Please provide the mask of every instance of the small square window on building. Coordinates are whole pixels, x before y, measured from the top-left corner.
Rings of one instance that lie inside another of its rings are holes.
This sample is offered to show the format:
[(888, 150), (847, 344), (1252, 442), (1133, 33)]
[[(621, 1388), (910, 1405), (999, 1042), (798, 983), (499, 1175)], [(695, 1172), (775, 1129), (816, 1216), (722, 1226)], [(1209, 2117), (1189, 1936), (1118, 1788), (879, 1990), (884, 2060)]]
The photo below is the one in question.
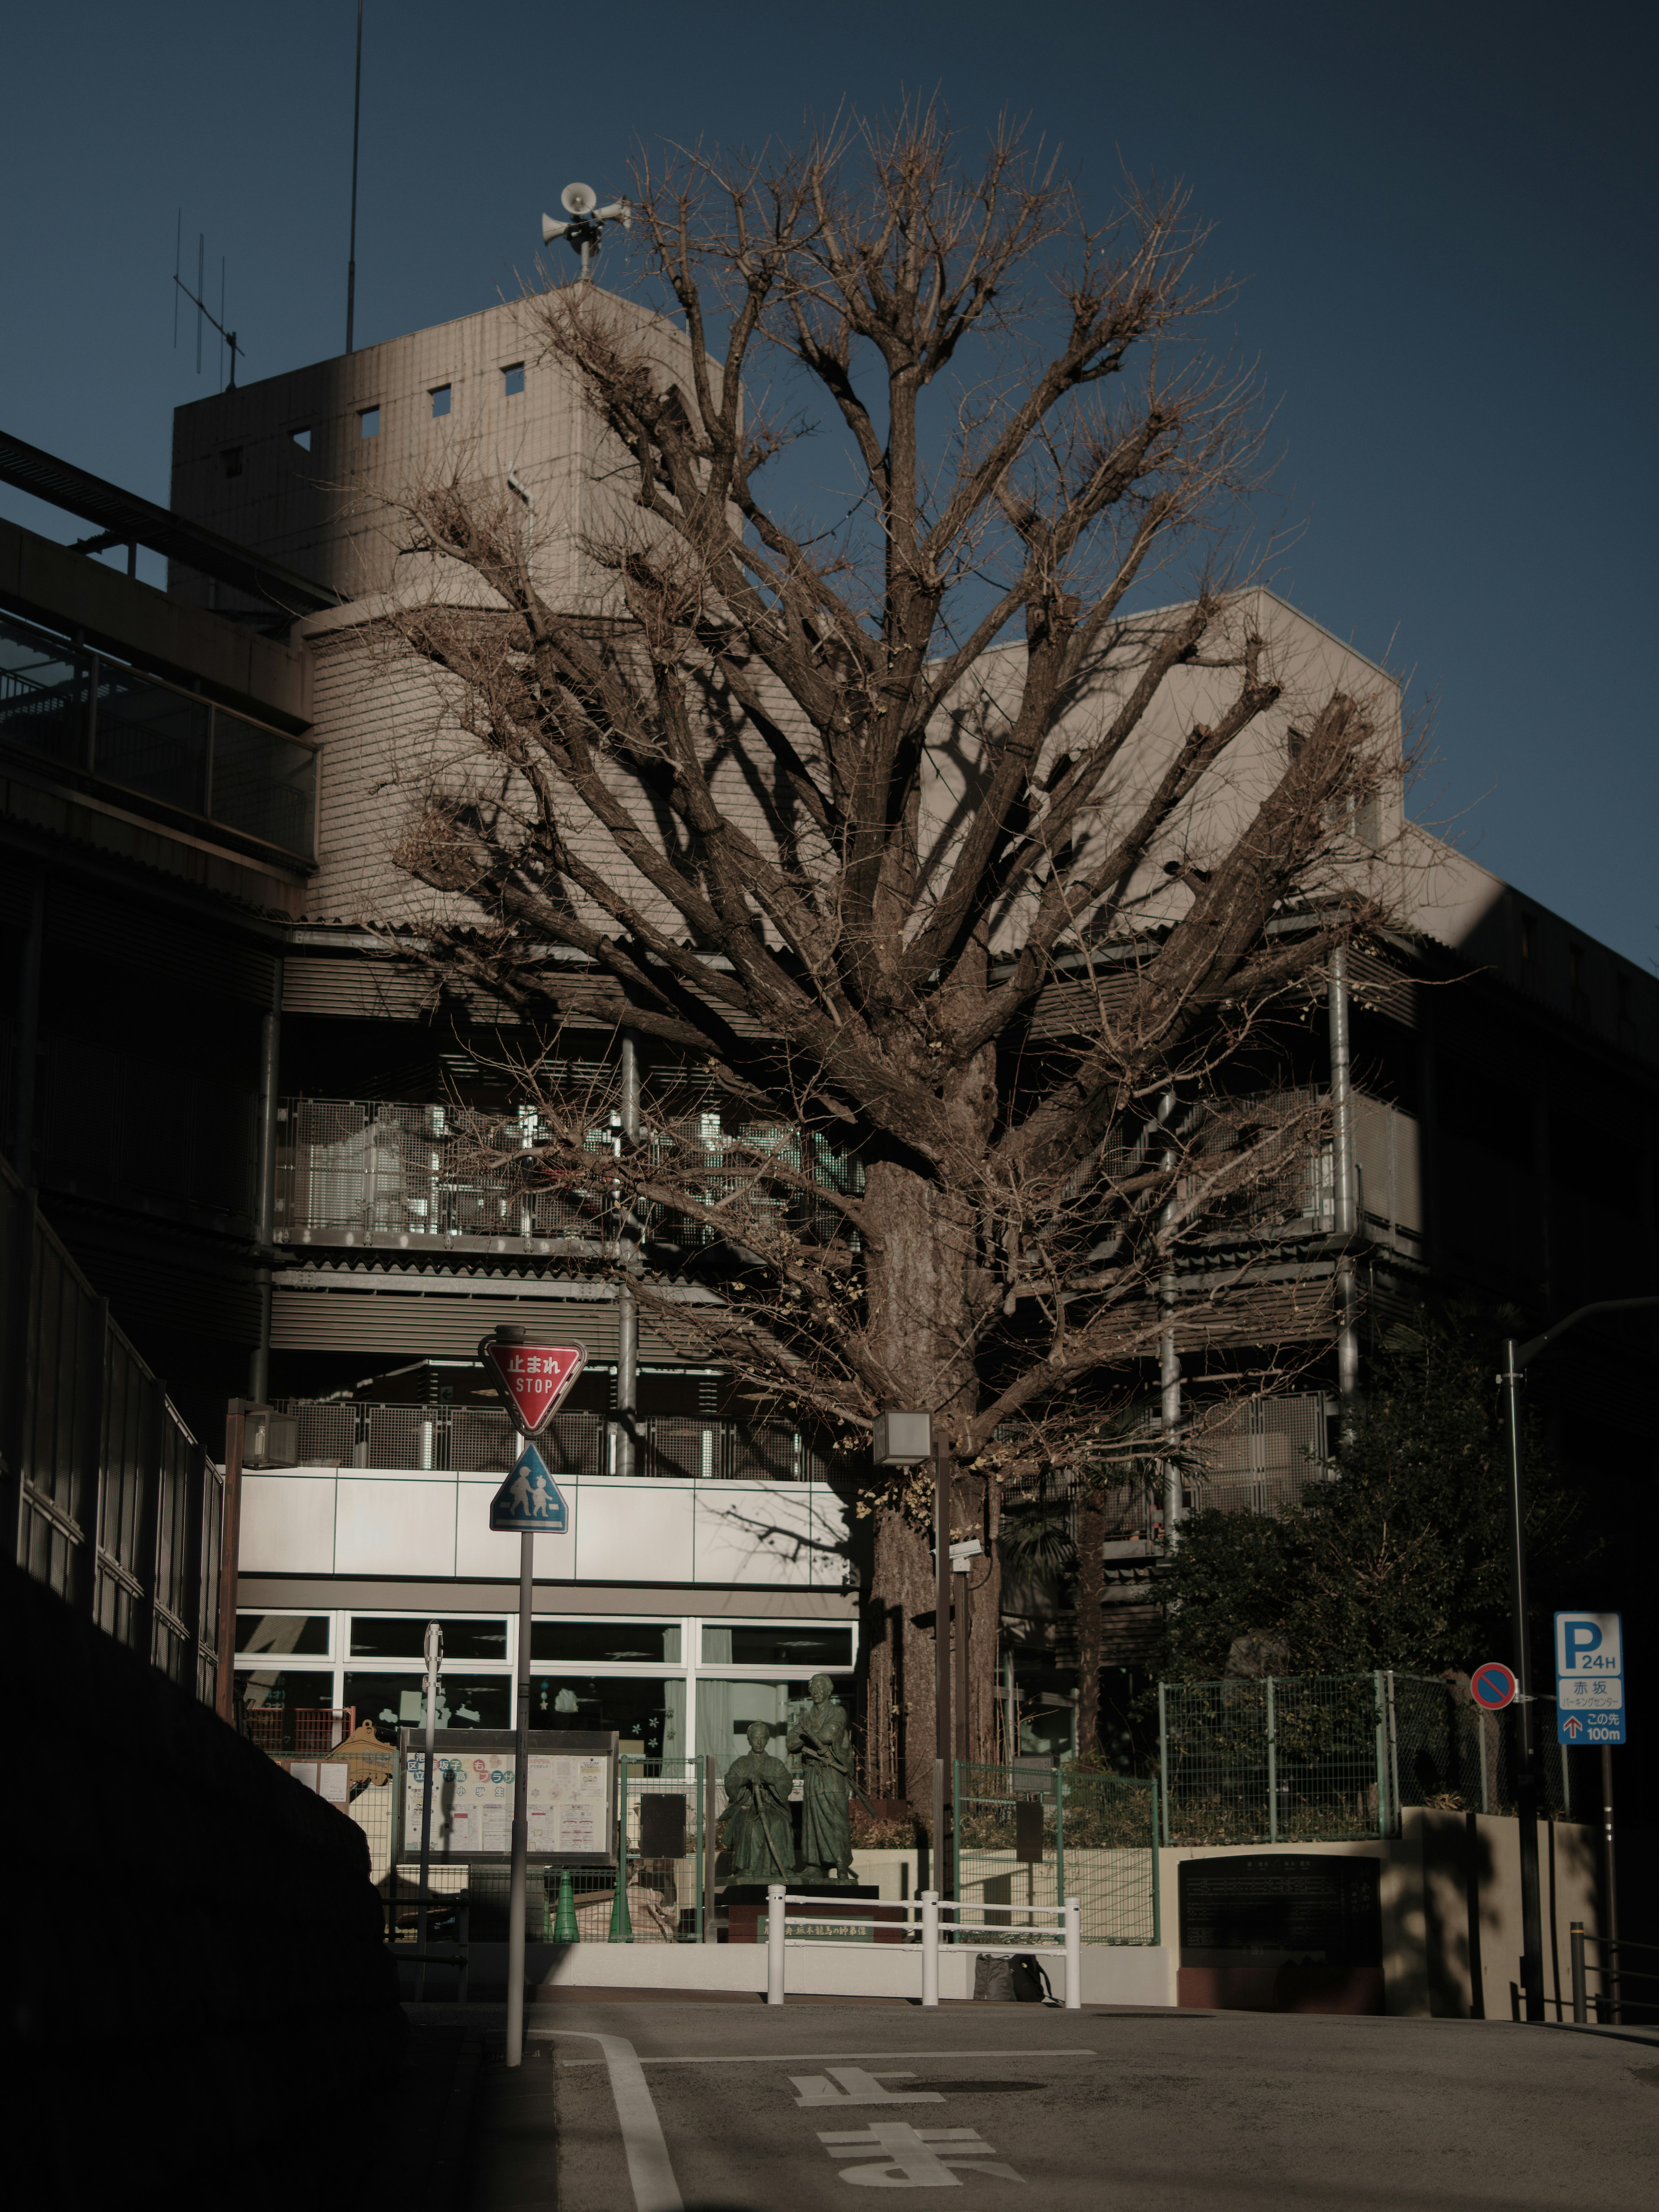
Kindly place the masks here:
[(431, 415), (434, 419), (450, 415), (452, 402), (452, 387), (446, 384), (431, 390), (429, 395), (431, 405)]
[(243, 473), (243, 450), (240, 446), (223, 449), (222, 455), (222, 471), (225, 477), (229, 478), (238, 477)]
[(308, 452), (312, 450), (313, 430), (309, 425), (292, 430), (290, 435), (293, 442), (302, 450)]
[(380, 434), (380, 410), (378, 404), (361, 410), (358, 416), (361, 438), (366, 439), (376, 437)]
[(503, 391), (505, 396), (517, 396), (525, 391), (525, 365), (521, 362), (503, 368)]

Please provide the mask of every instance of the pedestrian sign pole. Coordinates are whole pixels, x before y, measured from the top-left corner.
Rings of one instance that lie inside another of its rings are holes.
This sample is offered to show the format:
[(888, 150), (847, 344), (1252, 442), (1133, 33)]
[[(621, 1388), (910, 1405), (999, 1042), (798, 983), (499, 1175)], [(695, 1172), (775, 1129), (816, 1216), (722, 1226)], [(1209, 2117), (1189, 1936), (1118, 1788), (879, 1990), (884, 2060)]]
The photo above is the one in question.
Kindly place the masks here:
[(528, 1328), (505, 1327), (479, 1343), (479, 1357), (515, 1428), (520, 1445), (513, 1469), (491, 1501), (489, 1523), (493, 1531), (520, 1534), (520, 1596), (516, 1668), (515, 1742), (509, 1903), (507, 2064), (514, 2069), (522, 2063), (527, 1894), (530, 1680), (532, 1636), (533, 1545), (537, 1533), (562, 1534), (568, 1529), (568, 1509), (532, 1438), (545, 1430), (585, 1364), (585, 1349), (539, 1342)]

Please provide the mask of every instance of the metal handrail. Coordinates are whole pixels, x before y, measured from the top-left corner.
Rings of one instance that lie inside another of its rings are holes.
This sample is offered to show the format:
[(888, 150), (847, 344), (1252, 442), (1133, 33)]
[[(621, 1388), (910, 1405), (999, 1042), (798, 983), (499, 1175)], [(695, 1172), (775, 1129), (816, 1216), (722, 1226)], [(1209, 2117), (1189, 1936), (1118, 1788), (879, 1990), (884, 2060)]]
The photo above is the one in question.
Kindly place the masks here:
[[(1613, 1954), (1611, 1969), (1603, 1962), (1599, 1969), (1613, 1984), (1607, 1994), (1611, 1997), (1615, 2025), (1620, 2014), (1620, 1985), (1626, 1978), (1659, 1982), (1659, 1972), (1626, 1968), (1620, 1955), (1626, 1950), (1659, 1953), (1658, 1945), (1588, 1933), (1581, 1922), (1570, 1923), (1570, 1941), (1573, 2022), (1579, 2025), (1589, 2024), (1586, 1945), (1595, 1943), (1602, 1952)], [(1635, 2000), (1644, 2009), (1655, 2008), (1650, 2001)]]

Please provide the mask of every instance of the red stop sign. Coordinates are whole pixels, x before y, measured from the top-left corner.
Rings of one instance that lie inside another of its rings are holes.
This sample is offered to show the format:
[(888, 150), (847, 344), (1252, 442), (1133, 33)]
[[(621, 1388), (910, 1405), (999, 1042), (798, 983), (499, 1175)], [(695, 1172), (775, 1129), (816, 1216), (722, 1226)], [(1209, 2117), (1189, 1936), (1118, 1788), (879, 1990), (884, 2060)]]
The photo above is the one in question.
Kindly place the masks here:
[(518, 1430), (527, 1437), (534, 1437), (544, 1430), (586, 1364), (586, 1347), (543, 1343), (510, 1342), (486, 1337), (479, 1345), (479, 1356)]

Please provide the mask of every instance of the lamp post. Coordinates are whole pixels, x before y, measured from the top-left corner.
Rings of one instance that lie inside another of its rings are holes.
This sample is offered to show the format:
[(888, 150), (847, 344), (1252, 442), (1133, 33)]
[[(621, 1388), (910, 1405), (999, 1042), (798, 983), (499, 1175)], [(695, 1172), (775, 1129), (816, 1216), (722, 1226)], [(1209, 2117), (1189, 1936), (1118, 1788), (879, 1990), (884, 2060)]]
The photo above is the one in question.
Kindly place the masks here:
[(1595, 1302), (1577, 1310), (1530, 1340), (1504, 1340), (1503, 1369), (1497, 1378), (1503, 1391), (1509, 1468), (1509, 1502), (1512, 1599), (1512, 1623), (1520, 1753), (1516, 1782), (1522, 1917), (1522, 1989), (1524, 2016), (1530, 2022), (1545, 2019), (1540, 1876), (1536, 1821), (1537, 1798), (1536, 1732), (1531, 1683), (1519, 1397), (1520, 1382), (1531, 1359), (1584, 1317), (1602, 1313), (1659, 1308), (1659, 1295), (1633, 1298)]

